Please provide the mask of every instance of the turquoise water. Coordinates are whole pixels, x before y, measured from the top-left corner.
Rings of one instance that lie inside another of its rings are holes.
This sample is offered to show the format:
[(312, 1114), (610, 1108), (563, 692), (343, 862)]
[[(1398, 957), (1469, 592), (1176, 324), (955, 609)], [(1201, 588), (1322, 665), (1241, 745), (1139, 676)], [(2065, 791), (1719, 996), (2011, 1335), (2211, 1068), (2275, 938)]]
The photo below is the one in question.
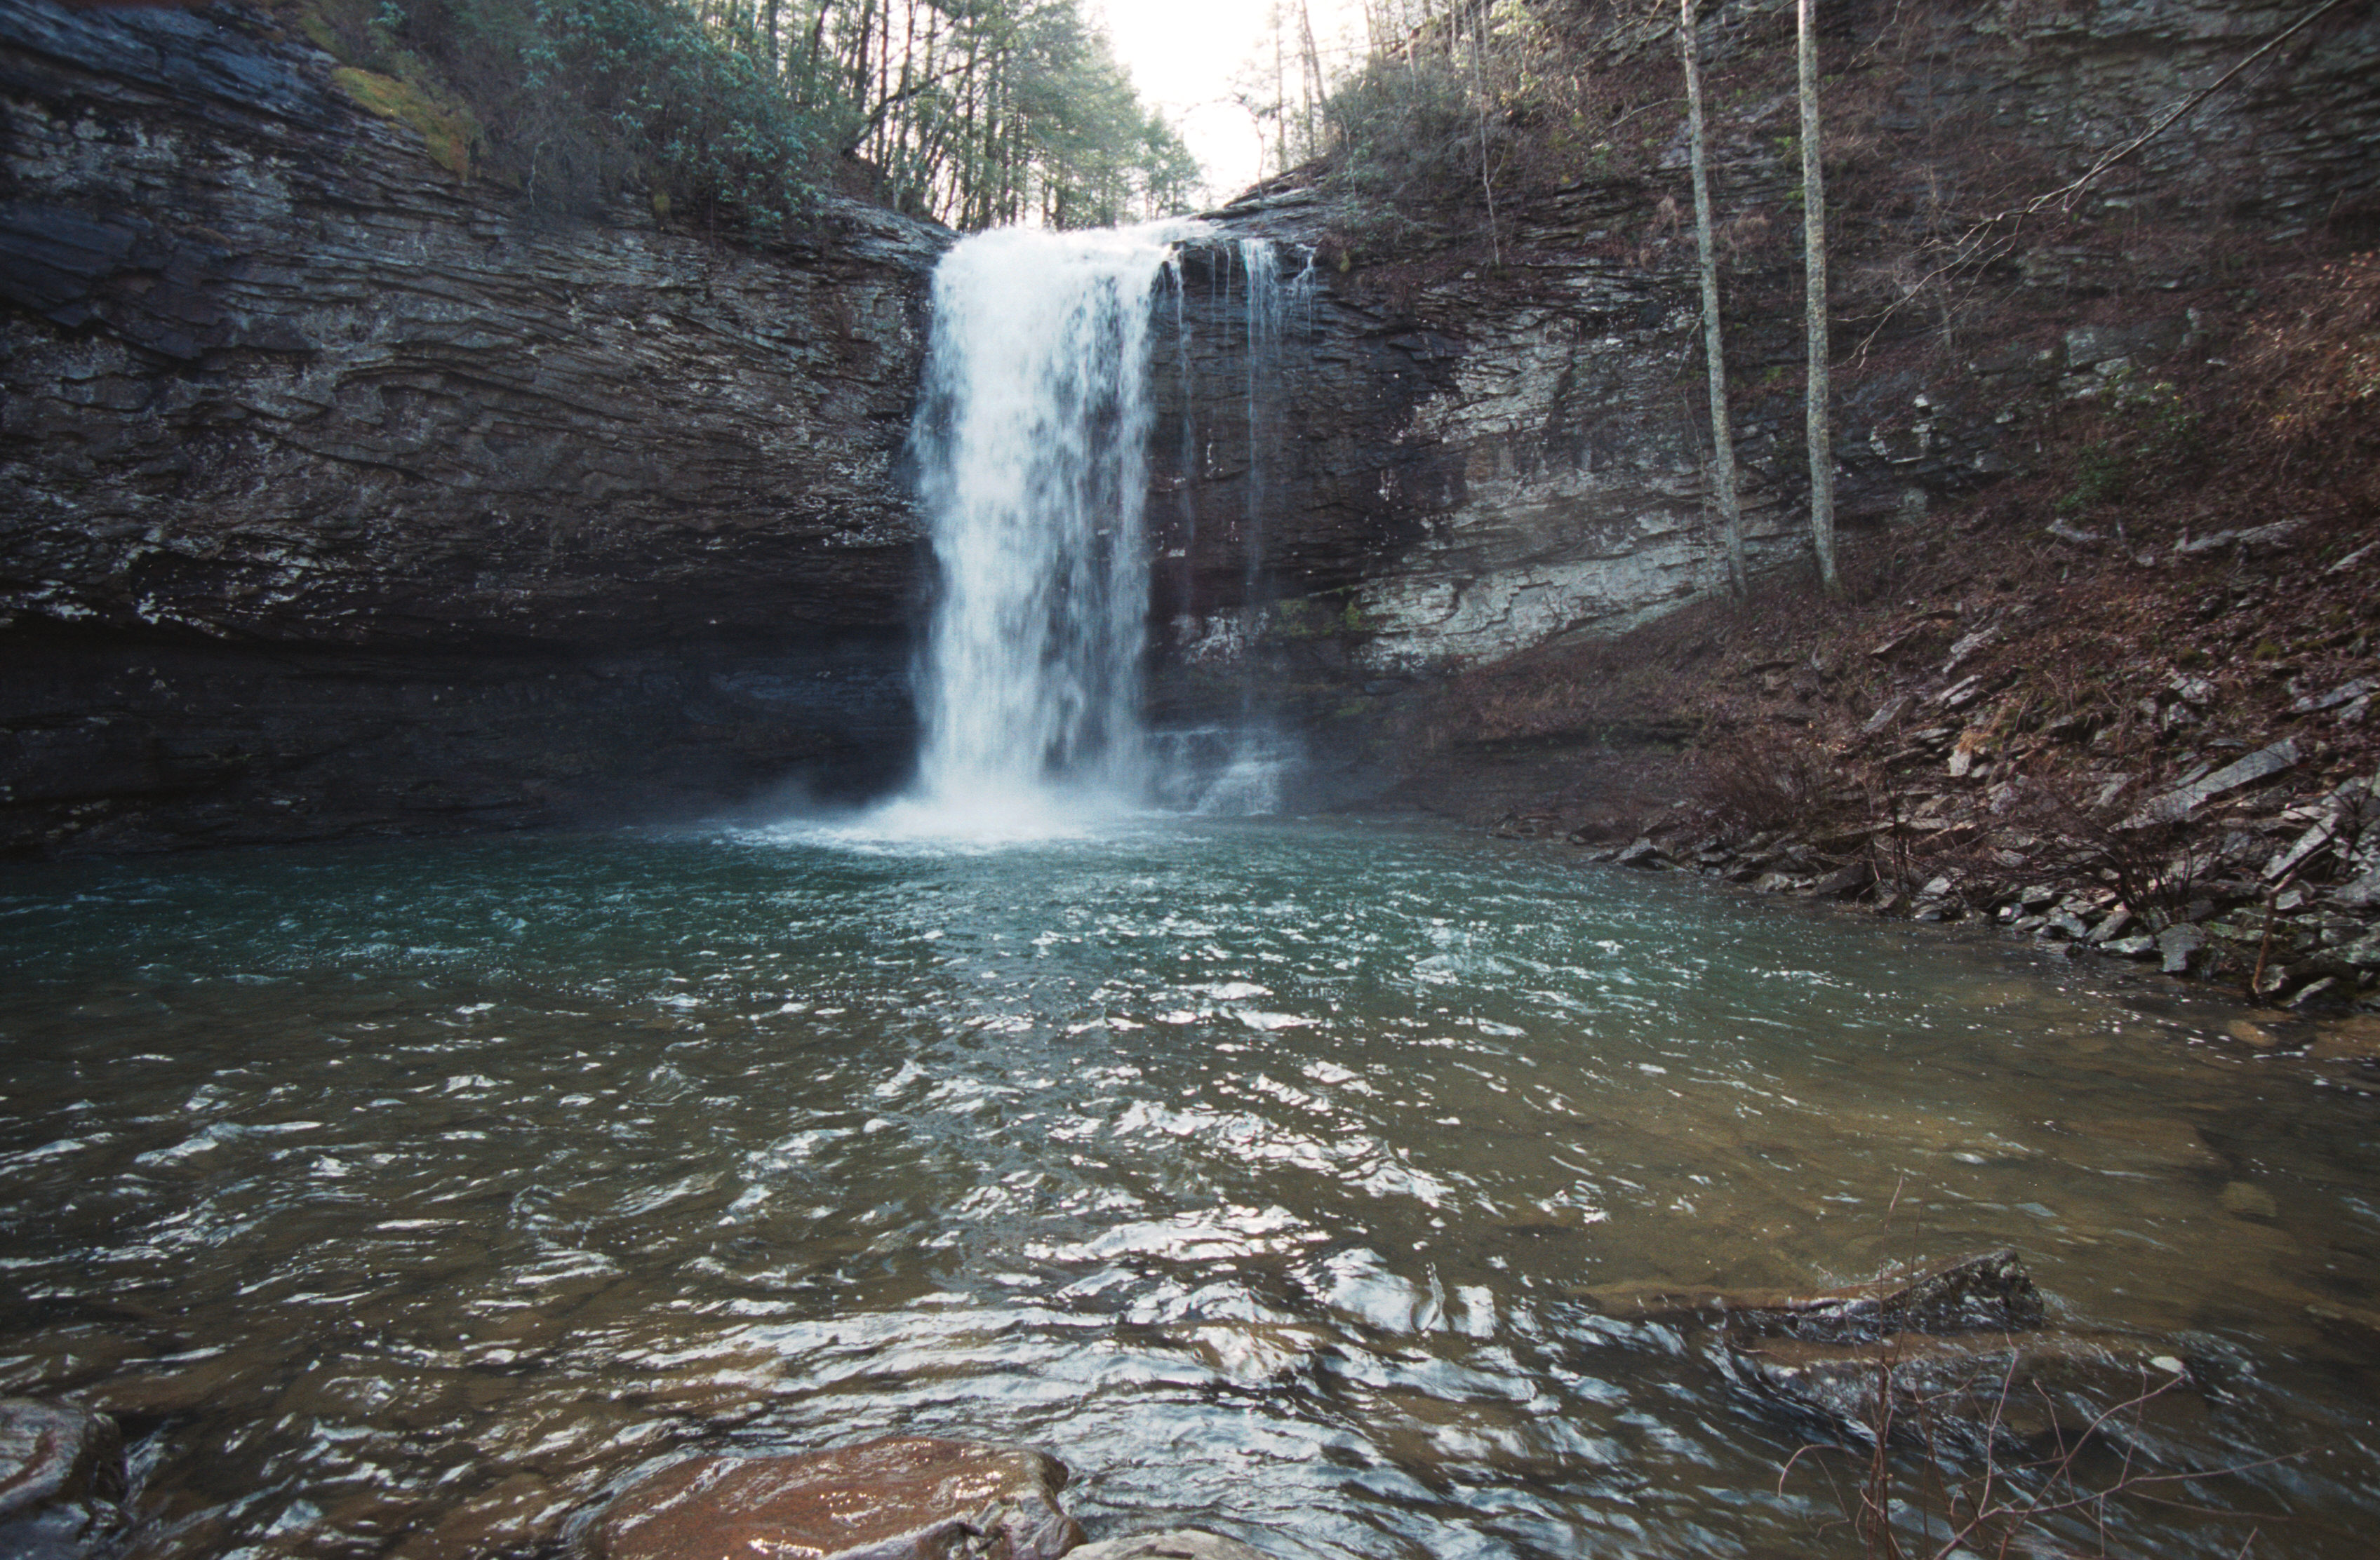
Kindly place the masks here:
[(1096, 1536), (1195, 1520), (1286, 1555), (1840, 1555), (1858, 1553), (1812, 1443), (1827, 1427), (1759, 1392), (1709, 1336), (1610, 1314), (1609, 1290), (1642, 1285), (1805, 1288), (1867, 1277), (1894, 1262), (2019, 1247), (2062, 1321), (2188, 1363), (2188, 1380), (2130, 1444), (2160, 1469), (2264, 1465), (2185, 1488), (2246, 1522), (2130, 1502), (2110, 1517), (2115, 1553), (2312, 1555), (2370, 1553), (2373, 1355), (2306, 1309), (2380, 1311), (2380, 1165), (2362, 1068), (2226, 1036), (2238, 1013), (2150, 978), (2119, 982), (2025, 949), (1742, 898), (1703, 883), (1587, 867), (1548, 848), (1354, 824), (1163, 822), (989, 850), (788, 830), (547, 837), (25, 868), (0, 900), (0, 1389), (78, 1395), (120, 1414), (135, 1445), (139, 1554), (475, 1554), (552, 1551), (611, 1488), (687, 1448), (799, 1449), (899, 1430), (1037, 1444), (1075, 1469), (1069, 1506)]

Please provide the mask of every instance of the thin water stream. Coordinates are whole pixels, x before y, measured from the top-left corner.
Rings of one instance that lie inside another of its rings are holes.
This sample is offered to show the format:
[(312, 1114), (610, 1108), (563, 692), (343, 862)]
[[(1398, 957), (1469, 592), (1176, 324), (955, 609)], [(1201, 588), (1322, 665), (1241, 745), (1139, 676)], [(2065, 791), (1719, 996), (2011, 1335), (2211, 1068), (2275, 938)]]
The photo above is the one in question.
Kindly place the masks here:
[(2114, 1554), (2235, 1555), (2362, 1556), (2374, 1519), (2372, 1357), (2315, 1324), (2306, 1307), (2380, 1310), (2380, 1162), (2361, 1074), (2229, 1043), (2227, 1010), (2146, 978), (2117, 986), (2027, 950), (1754, 902), (1703, 885), (1576, 866), (1560, 852), (1381, 826), (1172, 820), (995, 850), (809, 830), (518, 839), (25, 868), (0, 901), (0, 1390), (78, 1395), (121, 1415), (134, 1443), (139, 1556), (537, 1554), (638, 1469), (693, 1448), (803, 1449), (897, 1430), (1038, 1444), (1076, 1469), (1070, 1505), (1095, 1534), (1196, 1521), (1286, 1555), (1830, 1556), (1858, 1553), (1815, 1458), (1779, 1472), (1821, 1428), (1754, 1388), (1706, 1338), (1606, 1313), (1588, 1291), (1638, 1283), (1798, 1288), (1869, 1276), (1892, 1260), (2018, 1247), (2065, 1324), (2118, 1333), (2189, 1362), (2189, 1383), (2133, 1445), (2159, 1469), (2276, 1462), (2173, 1492), (2252, 1522), (2131, 1503), (2110, 1517)]

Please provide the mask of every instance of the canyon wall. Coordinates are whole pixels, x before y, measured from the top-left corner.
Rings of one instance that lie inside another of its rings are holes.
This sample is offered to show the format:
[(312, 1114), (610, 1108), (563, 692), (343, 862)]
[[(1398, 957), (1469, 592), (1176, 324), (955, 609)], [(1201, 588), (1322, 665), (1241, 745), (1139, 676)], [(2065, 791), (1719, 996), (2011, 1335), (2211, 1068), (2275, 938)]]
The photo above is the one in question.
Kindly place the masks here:
[[(798, 239), (734, 243), (627, 204), (597, 221), (553, 218), (455, 166), (389, 107), (388, 90), (239, 8), (68, 10), (47, 0), (0, 0), (0, 297), (7, 326), (0, 454), (0, 850), (114, 849), (691, 813), (785, 793), (861, 794), (898, 780), (915, 741), (905, 673), (929, 570), (901, 466), (941, 230), (829, 198)], [(1680, 127), (1668, 112), (1634, 117), (1635, 161), (1506, 199), (1494, 225), (1383, 247), (1346, 201), (1291, 182), (1236, 202), (1182, 251), (1154, 339), (1152, 714), (1184, 726), (1264, 707), (1344, 756), (1377, 739), (1377, 712), (1419, 681), (1567, 638), (1613, 635), (1719, 587)], [(1849, 531), (1916, 519), (2033, 460), (2041, 424), (2066, 402), (2122, 393), (2206, 348), (2208, 316), (2275, 263), (2380, 235), (2380, 18), (2346, 6), (2214, 96), (1947, 293), (1915, 270), (1978, 187), (2045, 188), (2119, 147), (2302, 12), (2216, 0), (2063, 7), (2011, 1), (1983, 6), (1839, 6), (1844, 177), (1838, 205), (1840, 494)], [(1720, 207), (1730, 228), (1730, 343), (1755, 570), (1805, 569), (1792, 106), (1772, 54), (1791, 7), (1756, 0), (1712, 27)], [(1585, 5), (1597, 68), (1658, 73), (1665, 40)], [(1277, 320), (1252, 320), (1245, 239), (1268, 239), (1292, 288)]]
[[(2339, 6), (2064, 199), (2026, 219), (1964, 231), (1973, 212), (2003, 212), (2060, 187), (2216, 83), (2309, 8), (2227, 0), (2061, 6), (2004, 0), (1988, 6), (1829, 6), (1830, 93), (1839, 507), (1850, 532), (1917, 518), (2028, 465), (2043, 423), (2064, 405), (2152, 388), (2161, 372), (2204, 353), (2209, 316), (2254, 298), (2253, 284), (2274, 269), (2380, 237), (2380, 12)], [(1273, 648), (1294, 664), (1328, 618), (1340, 659), (1376, 682), (1474, 664), (1569, 636), (1610, 636), (1725, 586), (1725, 560), (1707, 480), (1708, 438), (1682, 114), (1660, 115), (1632, 171), (1505, 199), (1489, 243), (1484, 206), (1430, 264), (1363, 252), (1358, 213), (1318, 190), (1285, 189), (1223, 212), (1224, 229), (1321, 256), (1308, 363), (1291, 363), (1278, 409), (1285, 446), (1269, 491), (1281, 514), (1268, 541), (1282, 593), (1333, 592), (1331, 612), (1290, 614)], [(1715, 170), (1748, 550), (1755, 573), (1810, 568), (1802, 420), (1798, 183), (1789, 4), (1747, 0), (1707, 26)], [(1227, 452), (1217, 471), (1174, 470), (1173, 503), (1230, 515), (1241, 503), (1233, 363), (1203, 363), (1191, 399), (1201, 447)], [(1675, 75), (1667, 27), (1620, 8), (1584, 4), (1581, 68), (1657, 80)], [(1228, 297), (1198, 325), (1210, 337), (1234, 329)], [(1981, 264), (1930, 275), (1961, 241)]]
[(923, 345), (927, 279), (949, 234), (865, 206), (829, 200), (801, 240), (764, 247), (720, 242), (627, 207), (601, 224), (552, 218), (440, 163), (417, 129), (370, 111), (375, 82), (232, 7), (83, 10), (11, 0), (0, 6), (0, 292), (8, 327), (0, 446), (0, 848), (163, 844), (506, 824), (700, 808), (771, 785), (844, 792), (881, 784), (905, 763), (911, 722), (905, 672), (920, 545), (898, 470)]

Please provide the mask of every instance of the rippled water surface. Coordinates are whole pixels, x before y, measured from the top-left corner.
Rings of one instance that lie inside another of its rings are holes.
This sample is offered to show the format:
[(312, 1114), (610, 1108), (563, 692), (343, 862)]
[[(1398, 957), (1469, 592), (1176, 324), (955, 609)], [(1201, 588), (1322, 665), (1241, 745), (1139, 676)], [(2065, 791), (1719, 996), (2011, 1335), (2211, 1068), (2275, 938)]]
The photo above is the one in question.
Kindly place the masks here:
[(1856, 1554), (1818, 1456), (1782, 1469), (1825, 1426), (1785, 1411), (1696, 1332), (1609, 1314), (1609, 1290), (1637, 1285), (1799, 1288), (1867, 1277), (1895, 1260), (2019, 1247), (2061, 1319), (2189, 1361), (2190, 1382), (2135, 1445), (2161, 1468), (2277, 1462), (2163, 1493), (2256, 1521), (2129, 1504), (2112, 1518), (2118, 1553), (2311, 1555), (2371, 1554), (2374, 1369), (2347, 1316), (2380, 1310), (2380, 1176), (2359, 1067), (2235, 1044), (2228, 1013), (2147, 979), (2115, 987), (2035, 953), (1748, 901), (1702, 884), (1580, 867), (1560, 852), (1353, 824), (1166, 824), (989, 851), (764, 833), (523, 839), (19, 870), (0, 906), (0, 1389), (75, 1394), (120, 1415), (134, 1444), (141, 1554), (473, 1555), (540, 1549), (636, 1470), (690, 1448), (807, 1448), (897, 1429), (1038, 1444), (1076, 1470), (1069, 1504), (1096, 1535), (1196, 1520), (1284, 1555), (1777, 1556)]

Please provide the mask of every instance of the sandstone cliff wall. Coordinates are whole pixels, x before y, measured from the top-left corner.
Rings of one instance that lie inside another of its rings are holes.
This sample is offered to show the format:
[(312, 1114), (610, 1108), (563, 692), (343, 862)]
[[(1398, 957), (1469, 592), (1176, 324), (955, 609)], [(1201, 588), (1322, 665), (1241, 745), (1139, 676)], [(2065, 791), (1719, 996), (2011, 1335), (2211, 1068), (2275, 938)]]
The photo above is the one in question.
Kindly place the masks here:
[[(0, 848), (130, 847), (700, 810), (786, 786), (855, 794), (895, 779), (914, 740), (905, 674), (928, 571), (900, 465), (924, 344), (928, 275), (949, 234), (834, 201), (801, 241), (760, 247), (657, 224), (644, 208), (565, 223), (442, 165), (413, 129), (370, 113), (330, 59), (237, 8), (67, 10), (48, 0), (0, 0), (0, 288), (7, 350), (0, 432)], [(1185, 249), (1155, 340), (1153, 712), (1181, 725), (1266, 707), (1351, 752), (1414, 682), (1556, 641), (1613, 635), (1720, 587), (1722, 563), (1709, 511), (1691, 240), (1676, 221), (1684, 154), (1664, 107), (1637, 163), (1506, 203), (1492, 248), (1462, 232), (1398, 254), (1367, 251), (1346, 208), (1308, 189), (1251, 197)], [(2289, 258), (2380, 229), (2380, 18), (2348, 6), (2104, 178), (2073, 212), (2028, 227), (1948, 304), (1912, 272), (1992, 171), (2010, 189), (2079, 172), (2301, 13), (2237, 0), (2163, 0), (2083, 8), (2007, 4), (1846, 8), (1838, 300), (1876, 329), (1840, 379), (1840, 493), (1851, 529), (1916, 518), (2030, 461), (2045, 417), (2205, 350), (2205, 312)], [(1720, 204), (1736, 222), (1730, 336), (1755, 569), (1803, 568), (1791, 101), (1770, 79), (1781, 5), (1734, 6), (1718, 35)], [(1311, 275), (1268, 338), (1252, 335), (1243, 239), (1258, 236)], [(1656, 69), (1666, 41), (1619, 30), (1597, 68)]]
[(831, 201), (802, 242), (756, 248), (662, 227), (634, 209), (600, 224), (556, 220), (440, 165), (415, 129), (368, 112), (331, 60), (242, 9), (67, 9), (39, 0), (0, 4), (0, 284), (8, 339), (0, 439), (0, 636), (11, 667), (0, 706), (0, 840), (24, 847), (91, 840), (127, 845), (507, 822), (707, 804), (773, 780), (864, 786), (903, 763), (910, 719), (903, 676), (919, 543), (897, 470), (921, 355), (927, 276), (948, 235), (860, 205)]
[[(1917, 518), (2032, 461), (2043, 423), (2063, 405), (2144, 383), (2205, 348), (2207, 314), (2250, 302), (2264, 273), (2380, 235), (2380, 13), (2343, 6), (2212, 96), (2066, 206), (1990, 230), (1989, 263), (1944, 279), (1927, 274), (1972, 216), (2058, 187), (2218, 79), (2306, 9), (2240, 0), (2171, 0), (2082, 6), (2004, 4), (1833, 7), (1831, 130), (1838, 347), (1838, 480), (1843, 522), (1853, 530)], [(1346, 254), (1350, 212), (1318, 193), (1288, 190), (1227, 211), (1223, 226), (1324, 254), (1310, 372), (1293, 365), (1280, 414), (1289, 441), (1272, 486), (1280, 593), (1333, 590), (1335, 658), (1373, 679), (1474, 664), (1562, 638), (1612, 636), (1725, 584), (1706, 481), (1707, 441), (1681, 115), (1665, 108), (1631, 122), (1656, 127), (1639, 169), (1505, 200), (1492, 261), (1482, 211), (1428, 256)], [(1732, 5), (1712, 34), (1719, 216), (1731, 228), (1726, 293), (1750, 554), (1755, 571), (1808, 566), (1799, 380), (1802, 352), (1790, 5)], [(1612, 25), (1584, 67), (1658, 78), (1671, 45), (1665, 31), (1586, 5), (1583, 30)], [(1232, 449), (1231, 367), (1218, 364), (1194, 398), (1204, 445)], [(1177, 504), (1233, 505), (1230, 470), (1184, 473)], [(1274, 651), (1313, 663), (1311, 612)], [(1343, 530), (1366, 538), (1367, 554), (1312, 546)]]

